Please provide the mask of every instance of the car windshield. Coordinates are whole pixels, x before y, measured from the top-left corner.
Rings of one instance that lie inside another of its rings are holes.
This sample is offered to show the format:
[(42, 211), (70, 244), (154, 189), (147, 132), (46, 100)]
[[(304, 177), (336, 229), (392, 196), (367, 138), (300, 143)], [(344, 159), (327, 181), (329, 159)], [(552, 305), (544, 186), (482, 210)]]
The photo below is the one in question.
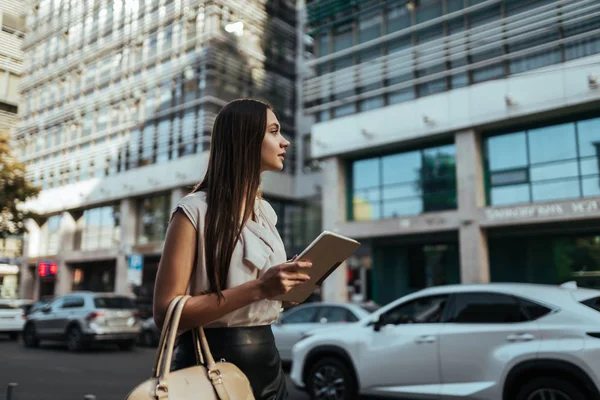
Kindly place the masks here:
[(94, 302), (96, 308), (111, 309), (133, 309), (135, 308), (134, 304), (132, 300), (126, 297), (95, 297)]
[(369, 313), (372, 313), (380, 308), (381, 307), (377, 304), (359, 304), (359, 308), (360, 306), (361, 308)]

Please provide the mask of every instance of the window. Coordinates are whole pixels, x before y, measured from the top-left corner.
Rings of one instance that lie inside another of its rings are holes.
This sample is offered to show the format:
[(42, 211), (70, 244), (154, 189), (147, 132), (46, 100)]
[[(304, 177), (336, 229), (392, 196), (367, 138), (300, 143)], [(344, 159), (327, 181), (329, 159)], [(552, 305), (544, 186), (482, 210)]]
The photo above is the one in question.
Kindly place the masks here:
[(493, 205), (501, 205), (596, 196), (600, 195), (599, 173), (600, 145), (600, 118), (586, 120), (537, 128), (519, 132), (485, 138), (486, 165), (488, 180), (488, 204)]
[(333, 43), (333, 48), (334, 52), (340, 51), (347, 48), (351, 47), (353, 44), (353, 24), (347, 24), (345, 25), (339, 26), (334, 30)]
[(460, 323), (516, 323), (530, 320), (524, 312), (517, 299), (511, 296), (501, 294), (489, 293), (461, 293), (456, 296), (453, 305), (453, 309), (447, 322)]
[(546, 315), (552, 311), (552, 309), (539, 304), (535, 302), (519, 298), (520, 303), (522, 308), (529, 318), (529, 320), (535, 320), (540, 318), (545, 315)]
[(76, 244), (75, 248), (78, 250), (91, 250), (103, 248), (109, 248), (115, 245), (120, 239), (120, 205), (114, 205), (84, 210), (83, 215), (77, 223), (77, 227), (76, 238), (81, 242)]
[(290, 311), (288, 314), (283, 316), (282, 321), (285, 324), (310, 323), (315, 321), (315, 317), (317, 313), (318, 309), (317, 307), (306, 307), (304, 308), (298, 309)]
[(84, 306), (84, 299), (80, 297), (66, 297), (68, 298), (64, 298), (62, 306), (62, 308), (80, 308)]
[(135, 309), (135, 305), (131, 299), (126, 297), (118, 297), (98, 297), (94, 299), (94, 304), (96, 308), (109, 309)]
[(378, 12), (365, 15), (360, 18), (358, 25), (359, 25), (358, 42), (363, 43), (377, 38), (381, 36), (382, 13), (379, 10)]
[(437, 323), (441, 322), (442, 317), (448, 298), (447, 294), (438, 296), (431, 296), (421, 298), (404, 303), (381, 315), (380, 320), (385, 325), (391, 324), (393, 325), (413, 323)]
[(359, 319), (349, 310), (343, 307), (321, 307), (318, 315), (316, 319), (318, 322), (325, 323), (334, 323), (355, 322)]
[(596, 297), (583, 301), (582, 304), (583, 304), (596, 310), (596, 311), (600, 311), (600, 297)]
[(169, 217), (170, 217), (170, 196), (167, 194), (141, 199), (139, 205), (140, 214), (138, 218), (140, 225), (139, 229), (138, 244), (144, 244), (164, 240)]
[(382, 157), (360, 160), (353, 162), (351, 167), (352, 181), (352, 220), (371, 220), (387, 218), (393, 218), (403, 215), (413, 215), (425, 212), (452, 209), (456, 208), (456, 185), (455, 150), (453, 145), (395, 154)]

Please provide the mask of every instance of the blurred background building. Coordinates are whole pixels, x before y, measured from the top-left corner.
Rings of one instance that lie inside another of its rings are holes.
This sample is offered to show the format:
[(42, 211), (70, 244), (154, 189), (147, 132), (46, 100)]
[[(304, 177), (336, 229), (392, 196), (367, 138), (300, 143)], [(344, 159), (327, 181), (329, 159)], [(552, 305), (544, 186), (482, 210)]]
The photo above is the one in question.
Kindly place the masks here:
[(25, 298), (59, 295), (74, 290), (111, 291), (136, 294), (149, 302), (168, 220), (174, 205), (202, 178), (207, 160), (211, 127), (217, 112), (229, 100), (246, 96), (268, 100), (276, 107), (284, 135), (293, 143), (284, 172), (264, 175), (263, 193), (279, 214), (278, 227), (290, 256), (299, 251), (321, 230), (321, 216), (318, 173), (305, 167), (306, 123), (298, 116), (296, 66), (302, 44), (295, 2), (286, 0), (43, 0), (30, 2), (26, 12), (26, 30), (20, 112), (23, 121), (15, 133), (19, 156), (26, 164), (30, 179), (43, 189), (39, 197), (27, 205), (40, 214), (40, 219), (28, 221), (19, 295)]
[(445, 283), (503, 281), (555, 283), (576, 280), (580, 285), (600, 287), (600, 153), (600, 2), (583, 0), (445, 0), (369, 1), (309, 0), (300, 17), (306, 24), (306, 33), (315, 41), (303, 63), (303, 111), (314, 119), (311, 131), (311, 152), (323, 164), (323, 226), (362, 240), (365, 245), (342, 272), (326, 282), (326, 298), (345, 299), (348, 282), (359, 281), (353, 291), (382, 303), (423, 287)]
[[(21, 0), (1, 0), (0, 5), (0, 130), (0, 135), (11, 135), (19, 120), (18, 113), (19, 100), (18, 85), (23, 69), (23, 52), (21, 48), (23, 43), (25, 18), (24, 19), (25, 6)], [(9, 236), (4, 238), (0, 238), (0, 298), (13, 297), (18, 293), (18, 281), (19, 265), (21, 261), (22, 247), (22, 238)]]

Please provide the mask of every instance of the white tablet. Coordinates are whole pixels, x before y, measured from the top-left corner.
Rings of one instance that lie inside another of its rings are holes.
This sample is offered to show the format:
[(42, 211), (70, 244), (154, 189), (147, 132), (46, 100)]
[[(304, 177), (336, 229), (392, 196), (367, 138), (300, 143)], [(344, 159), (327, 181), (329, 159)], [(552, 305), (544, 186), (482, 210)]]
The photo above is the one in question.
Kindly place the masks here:
[(297, 260), (311, 261), (313, 266), (306, 271), (310, 278), (307, 282), (296, 286), (287, 293), (272, 299), (276, 300), (296, 302), (300, 303), (306, 300), (321, 283), (343, 262), (361, 245), (358, 241), (330, 231), (324, 231), (298, 256)]

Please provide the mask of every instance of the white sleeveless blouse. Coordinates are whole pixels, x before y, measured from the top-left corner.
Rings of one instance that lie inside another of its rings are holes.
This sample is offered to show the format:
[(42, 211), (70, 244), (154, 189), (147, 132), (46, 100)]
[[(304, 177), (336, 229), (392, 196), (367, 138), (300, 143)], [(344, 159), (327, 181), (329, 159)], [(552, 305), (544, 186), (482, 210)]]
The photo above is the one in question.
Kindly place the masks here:
[[(276, 228), (277, 216), (270, 204), (266, 200), (258, 199), (255, 203), (255, 211), (257, 222), (249, 220), (243, 229), (240, 239), (235, 245), (227, 278), (226, 288), (231, 288), (260, 277), (271, 267), (286, 262), (286, 255), (284, 245)], [(197, 263), (191, 277), (188, 291), (189, 295), (198, 295), (207, 292), (209, 288), (204, 252), (204, 224), (207, 207), (206, 194), (201, 191), (186, 196), (179, 202), (171, 214), (171, 218), (177, 209), (181, 209), (192, 223), (197, 232)], [(276, 320), (279, 315), (282, 305), (280, 301), (273, 301), (264, 299), (232, 312), (204, 326), (208, 327), (226, 327), (263, 325), (270, 324)]]

